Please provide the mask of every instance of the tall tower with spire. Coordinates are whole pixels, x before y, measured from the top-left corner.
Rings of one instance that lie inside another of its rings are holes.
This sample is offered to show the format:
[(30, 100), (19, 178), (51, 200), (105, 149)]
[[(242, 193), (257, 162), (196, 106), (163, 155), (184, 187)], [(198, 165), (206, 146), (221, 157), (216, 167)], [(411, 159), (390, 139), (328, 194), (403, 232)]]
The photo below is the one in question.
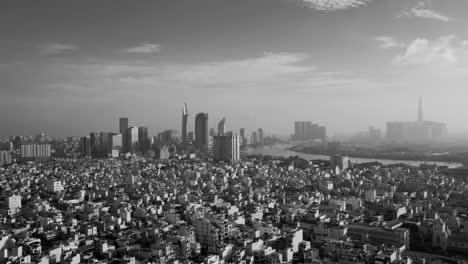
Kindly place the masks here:
[(182, 141), (183, 144), (187, 144), (188, 140), (187, 125), (188, 127), (188, 116), (189, 116), (186, 103), (183, 104), (182, 115), (182, 133), (181, 137)]
[(422, 99), (420, 96), (419, 100), (418, 115), (418, 121), (421, 122), (423, 121), (423, 112), (422, 103)]
[(226, 132), (226, 120), (224, 117), (218, 124), (218, 135), (224, 135)]

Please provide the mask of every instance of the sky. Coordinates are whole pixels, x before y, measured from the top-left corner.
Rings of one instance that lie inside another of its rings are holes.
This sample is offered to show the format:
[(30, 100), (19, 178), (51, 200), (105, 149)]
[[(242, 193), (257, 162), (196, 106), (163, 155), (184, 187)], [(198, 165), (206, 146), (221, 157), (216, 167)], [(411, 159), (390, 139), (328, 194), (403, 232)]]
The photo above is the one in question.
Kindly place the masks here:
[(189, 131), (193, 130), (195, 114), (208, 112), (211, 128), (225, 116), (228, 130), (264, 128), (266, 134), (292, 134), (294, 120), (307, 120), (327, 126), (329, 134), (358, 132), (374, 126), (385, 130), (386, 121), (416, 121), (419, 96), (423, 99), (425, 119), (447, 123), (449, 132), (461, 133), (468, 130), (465, 116), (468, 112), (468, 30), (468, 0), (145, 0), (132, 1), (116, 0), (86, 0), (74, 1), (52, 0), (3, 0), (0, 13), (0, 136), (37, 134), (43, 132), (53, 136), (83, 136), (96, 131), (118, 131), (118, 117), (128, 117), (131, 126), (148, 126), (152, 135), (167, 129), (181, 130), (182, 103), (186, 102), (190, 113)]

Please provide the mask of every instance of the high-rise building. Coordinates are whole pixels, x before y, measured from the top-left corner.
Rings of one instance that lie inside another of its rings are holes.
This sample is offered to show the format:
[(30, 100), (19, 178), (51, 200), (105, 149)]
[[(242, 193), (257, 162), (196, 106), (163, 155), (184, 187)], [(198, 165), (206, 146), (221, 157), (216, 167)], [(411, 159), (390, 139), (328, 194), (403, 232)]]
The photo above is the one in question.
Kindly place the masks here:
[(90, 139), (91, 157), (94, 158), (106, 158), (111, 154), (112, 146), (112, 135), (114, 134), (107, 132), (103, 132), (95, 133), (97, 132), (93, 133), (90, 133)]
[(300, 141), (321, 140), (325, 140), (326, 138), (326, 128), (323, 126), (319, 126), (318, 124), (314, 124), (310, 121), (296, 121), (294, 127), (294, 133), (293, 138), (292, 136), (293, 141)]
[(263, 129), (260, 128), (256, 131), (258, 131), (257, 135), (258, 139), (256, 140), (258, 140), (257, 144), (262, 145), (264, 144), (264, 136)]
[(293, 139), (295, 141), (306, 141), (311, 139), (310, 135), (312, 134), (311, 130), (312, 122), (310, 121), (296, 121), (295, 124), (295, 131)]
[(91, 157), (91, 145), (90, 136), (85, 136), (80, 139), (80, 151), (82, 156), (85, 157)]
[(148, 134), (148, 128), (146, 127), (138, 127), (138, 141), (139, 151), (143, 154), (147, 154), (150, 146), (149, 146), (150, 144)]
[(241, 145), (246, 145), (248, 144), (246, 134), (246, 130), (245, 128), (241, 128), (239, 132), (239, 133), (241, 140)]
[(198, 148), (206, 150), (209, 148), (208, 119), (208, 114), (206, 113), (200, 113), (196, 115), (195, 122), (195, 146)]
[(216, 135), (216, 132), (214, 128), (210, 128), (209, 132), (209, 136), (212, 137)]
[(372, 125), (370, 128), (369, 126), (368, 137), (371, 139), (375, 139), (373, 140), (380, 139), (381, 137), (381, 133), (380, 129), (376, 128), (375, 129)]
[(188, 136), (187, 132), (188, 126), (188, 116), (189, 116), (186, 103), (183, 104), (182, 115), (182, 132), (181, 139), (183, 144), (187, 144), (188, 142)]
[(24, 162), (32, 161), (37, 162), (42, 162), (50, 160), (51, 156), (51, 145), (49, 144), (29, 144), (27, 145), (21, 145), (21, 161)]
[(112, 137), (112, 149), (115, 149), (120, 151), (120, 153), (123, 149), (123, 135), (121, 134), (113, 134)]
[(194, 140), (194, 132), (189, 132), (188, 135), (188, 142), (193, 142)]
[(128, 127), (128, 118), (126, 117), (121, 117), (119, 120), (119, 133), (122, 134), (123, 134), (127, 131)]
[(218, 135), (224, 135), (226, 132), (226, 121), (224, 117), (218, 124)]
[(126, 153), (130, 153), (134, 154), (138, 152), (139, 151), (138, 146), (138, 135), (139, 135), (137, 127), (131, 127), (126, 130), (124, 138), (124, 152)]
[(252, 141), (251, 139), (252, 144), (257, 144), (258, 142), (258, 135), (257, 131), (253, 131), (252, 134)]
[(240, 137), (238, 136), (218, 135), (213, 138), (213, 156), (216, 161), (236, 161), (240, 160)]
[(318, 129), (318, 137), (313, 139), (318, 139), (325, 140), (326, 138), (326, 127), (324, 126), (319, 126)]
[(13, 142), (13, 148), (16, 150), (20, 149), (23, 139), (19, 136), (15, 136)]

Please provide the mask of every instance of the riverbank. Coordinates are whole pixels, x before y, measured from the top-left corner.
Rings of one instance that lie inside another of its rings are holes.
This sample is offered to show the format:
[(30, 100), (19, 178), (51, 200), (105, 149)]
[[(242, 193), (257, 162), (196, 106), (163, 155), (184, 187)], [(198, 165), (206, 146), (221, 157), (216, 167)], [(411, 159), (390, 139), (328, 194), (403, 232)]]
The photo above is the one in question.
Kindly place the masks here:
[(459, 163), (462, 164), (467, 160), (466, 156), (458, 154), (453, 154), (447, 153), (443, 155), (430, 155), (418, 153), (404, 152), (396, 153), (372, 151), (367, 150), (363, 151), (350, 151), (345, 150), (338, 152), (330, 150), (320, 148), (310, 147), (301, 147), (293, 146), (287, 149), (294, 152), (295, 152), (313, 155), (324, 155), (328, 156), (339, 155), (345, 155), (351, 158), (368, 159), (380, 159), (400, 161), (402, 160), (409, 161), (422, 161), (430, 163), (433, 162)]
[[(283, 157), (298, 156), (301, 158), (308, 160), (329, 160), (331, 155), (312, 154), (295, 151), (291, 150), (293, 146), (289, 144), (280, 144), (282, 145), (277, 145), (266, 147), (249, 148), (242, 152), (248, 155), (265, 155), (279, 157)], [(359, 164), (361, 163), (378, 162), (384, 165), (399, 164), (406, 164), (412, 166), (419, 166), (422, 164), (428, 164), (440, 166), (447, 166), (450, 168), (454, 168), (459, 167), (464, 165), (459, 162), (442, 162), (438, 161), (416, 160), (389, 159), (370, 158), (366, 158), (354, 157), (350, 156), (351, 163)]]

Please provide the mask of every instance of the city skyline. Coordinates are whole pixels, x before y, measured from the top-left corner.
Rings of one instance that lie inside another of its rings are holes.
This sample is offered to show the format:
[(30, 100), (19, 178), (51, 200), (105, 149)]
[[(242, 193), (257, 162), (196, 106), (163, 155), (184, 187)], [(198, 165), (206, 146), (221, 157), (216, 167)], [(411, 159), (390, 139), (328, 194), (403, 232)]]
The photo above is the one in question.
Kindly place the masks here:
[(53, 136), (86, 135), (89, 130), (115, 130), (115, 118), (126, 115), (136, 124), (141, 124), (154, 131), (180, 127), (180, 102), (188, 102), (192, 113), (210, 112), (210, 128), (215, 126), (214, 121), (226, 116), (231, 128), (247, 127), (252, 128), (260, 127), (277, 134), (292, 134), (290, 124), (296, 120), (309, 120), (327, 126), (330, 135), (338, 133), (353, 133), (369, 126), (384, 128), (386, 122), (394, 120), (411, 121), (408, 114), (414, 112), (415, 98), (424, 97), (426, 118), (447, 124), (451, 132), (460, 133), (468, 130), (463, 117), (468, 110), (464, 103), (468, 50), (466, 33), (468, 2), (461, 0), (397, 0), (393, 1), (327, 0), (255, 0), (249, 1), (201, 0), (194, 3), (186, 1), (143, 1), (137, 6), (121, 1), (94, 1), (86, 0), (71, 4), (50, 0), (47, 4), (6, 0), (0, 12), (0, 27), (4, 33), (0, 39), (0, 77), (3, 81), (0, 101), (1, 123), (7, 125), (0, 132), (1, 136), (34, 134), (43, 131)]

